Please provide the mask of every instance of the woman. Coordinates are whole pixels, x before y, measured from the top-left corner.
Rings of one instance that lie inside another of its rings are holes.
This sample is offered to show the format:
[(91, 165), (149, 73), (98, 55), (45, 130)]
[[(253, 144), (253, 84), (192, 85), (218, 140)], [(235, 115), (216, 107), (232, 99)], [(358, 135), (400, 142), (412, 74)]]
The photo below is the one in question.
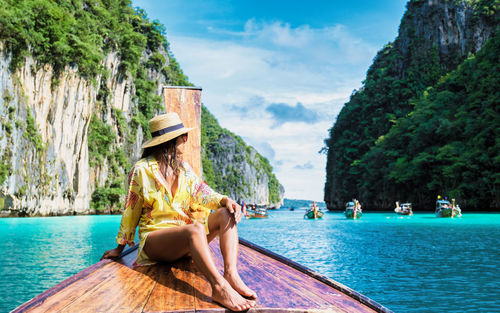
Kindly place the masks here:
[[(190, 128), (185, 128), (176, 112), (157, 116), (149, 121), (152, 138), (143, 145), (143, 156), (134, 166), (129, 175), (129, 187), (125, 206), (117, 238), (118, 247), (105, 252), (102, 258), (114, 258), (120, 255), (126, 244), (133, 245), (135, 230), (139, 224), (139, 245), (136, 266), (149, 265), (158, 262), (173, 262), (189, 254), (197, 266), (208, 280), (212, 288), (212, 299), (232, 310), (237, 311), (246, 310), (256, 305), (256, 294), (244, 284), (237, 271), (238, 236), (236, 224), (241, 220), (241, 208), (234, 200), (215, 192), (205, 183), (199, 179), (190, 166), (182, 160), (184, 147)], [(219, 273), (211, 256), (208, 244), (218, 234), (220, 238), (220, 247), (224, 263), (224, 276)]]

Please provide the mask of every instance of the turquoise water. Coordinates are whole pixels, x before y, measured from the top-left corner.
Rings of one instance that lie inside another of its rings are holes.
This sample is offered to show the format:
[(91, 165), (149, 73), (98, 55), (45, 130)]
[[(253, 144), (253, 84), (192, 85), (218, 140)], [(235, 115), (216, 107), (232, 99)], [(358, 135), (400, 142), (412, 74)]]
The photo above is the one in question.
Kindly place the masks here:
[[(435, 218), (433, 214), (417, 214), (411, 217), (403, 217), (390, 213), (365, 213), (360, 221), (347, 220), (341, 213), (327, 213), (322, 220), (303, 220), (304, 210), (289, 211), (279, 210), (270, 212), (270, 218), (263, 220), (255, 219), (243, 221), (239, 227), (242, 237), (296, 261), (322, 274), (340, 282), (360, 292), (397, 312), (500, 312), (500, 214), (466, 214), (460, 219)], [(0, 219), (1, 249), (4, 253), (0, 261), (1, 274), (0, 284), (6, 291), (0, 299), (0, 312), (9, 311), (59, 282), (98, 261), (104, 250), (114, 247), (114, 237), (118, 228), (120, 216), (73, 216), (68, 217)]]

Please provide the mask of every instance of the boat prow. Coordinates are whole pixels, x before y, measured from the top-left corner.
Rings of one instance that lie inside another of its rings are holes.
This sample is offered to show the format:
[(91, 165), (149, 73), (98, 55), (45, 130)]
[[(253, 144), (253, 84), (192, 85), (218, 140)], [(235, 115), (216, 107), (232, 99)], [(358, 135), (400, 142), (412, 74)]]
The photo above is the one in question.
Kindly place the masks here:
[(319, 219), (323, 217), (324, 213), (323, 211), (319, 210), (316, 211), (316, 215), (315, 216), (314, 210), (307, 210), (305, 214), (304, 213), (304, 218), (313, 219)]
[(346, 203), (346, 208), (344, 212), (344, 215), (349, 219), (360, 219), (362, 216), (362, 211), (360, 203), (355, 199), (352, 200), (354, 201), (350, 201)]
[[(12, 312), (60, 312), (223, 312), (228, 310), (211, 301), (211, 288), (209, 283), (194, 265), (192, 259), (184, 258), (172, 264), (160, 264), (152, 266), (133, 268), (133, 263), (137, 255), (137, 250), (135, 246), (127, 250), (118, 261), (104, 260), (84, 270), (60, 283), (17, 308)], [(301, 265), (240, 238), (240, 261), (239, 266), (240, 274), (249, 287), (256, 291), (259, 297), (257, 306), (248, 312), (392, 312), (380, 304), (337, 282), (314, 272)], [(221, 271), (223, 267), (222, 258), (216, 239), (210, 245), (217, 266)]]

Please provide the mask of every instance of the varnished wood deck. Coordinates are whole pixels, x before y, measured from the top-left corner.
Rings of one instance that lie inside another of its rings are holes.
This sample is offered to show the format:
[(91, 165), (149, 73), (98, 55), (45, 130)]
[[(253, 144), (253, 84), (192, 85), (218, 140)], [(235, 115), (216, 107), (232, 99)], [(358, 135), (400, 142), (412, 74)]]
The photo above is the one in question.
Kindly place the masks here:
[[(104, 260), (69, 278), (17, 308), (12, 312), (224, 312), (229, 311), (211, 301), (211, 288), (205, 278), (196, 268), (191, 259), (184, 259), (174, 264), (165, 264), (131, 269), (136, 256), (137, 250), (133, 248), (118, 261)], [(258, 306), (248, 312), (390, 312), (387, 308), (336, 282), (311, 271), (296, 263), (246, 241), (240, 239), (239, 273), (249, 287), (255, 290), (259, 296)], [(222, 258), (216, 240), (210, 246), (218, 267), (222, 271)]]

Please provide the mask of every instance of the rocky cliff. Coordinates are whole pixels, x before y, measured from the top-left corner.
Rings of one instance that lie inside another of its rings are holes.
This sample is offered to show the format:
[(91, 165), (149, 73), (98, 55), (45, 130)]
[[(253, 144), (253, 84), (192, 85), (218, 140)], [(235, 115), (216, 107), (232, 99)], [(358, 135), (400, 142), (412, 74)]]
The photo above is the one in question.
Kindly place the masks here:
[[(31, 2), (26, 5), (0, 3), (0, 211), (1, 216), (39, 216), (119, 212), (124, 200), (127, 174), (131, 166), (139, 157), (141, 144), (149, 136), (148, 121), (152, 116), (165, 110), (160, 97), (163, 85), (190, 85), (171, 53), (164, 35), (164, 27), (156, 21), (149, 21), (144, 11), (132, 9), (128, 1), (118, 3), (98, 0), (93, 2), (79, 2), (63, 1), (65, 5), (46, 2)], [(257, 171), (258, 179), (250, 179), (247, 185), (262, 202), (269, 203), (268, 181)], [(27, 19), (22, 18), (24, 9), (31, 13)], [(232, 145), (221, 138), (221, 146)], [(237, 195), (229, 189), (224, 191), (231, 195)], [(232, 188), (240, 188), (238, 183)]]
[(398, 36), (394, 42), (394, 49), (398, 54), (397, 77), (403, 77), (409, 74), (407, 70), (411, 67), (416, 58), (427, 56), (435, 52), (435, 59), (446, 72), (456, 68), (470, 53), (475, 53), (480, 50), (495, 31), (497, 26), (495, 9), (493, 1), (420, 0), (418, 1), (408, 1), (407, 9), (401, 22)]
[[(91, 213), (90, 202), (92, 194), (97, 187), (105, 185), (112, 173), (109, 158), (102, 158), (102, 163), (90, 165), (89, 154), (89, 126), (98, 106), (101, 114), (95, 116), (117, 133), (119, 126), (112, 112), (120, 112), (127, 123), (132, 119), (131, 112), (134, 104), (131, 100), (135, 91), (131, 77), (122, 77), (117, 70), (119, 59), (116, 53), (110, 53), (104, 60), (105, 67), (110, 73), (107, 79), (97, 78), (98, 83), (94, 84), (79, 75), (77, 68), (67, 67), (57, 78), (59, 83), (53, 86), (54, 72), (50, 64), (39, 68), (32, 57), (26, 58), (24, 65), (13, 72), (9, 70), (11, 60), (3, 45), (0, 46), (2, 57), (0, 61), (0, 89), (3, 93), (0, 99), (0, 113), (2, 124), (0, 131), (0, 154), (7, 171), (2, 185), (1, 196), (4, 200), (2, 214), (7, 215), (50, 215)], [(139, 131), (126, 150), (132, 152), (128, 159), (137, 158), (143, 133)], [(113, 143), (121, 149), (124, 144), (124, 139), (117, 136)], [(99, 98), (100, 90), (110, 90), (105, 102)], [(123, 172), (128, 170), (122, 167)]]
[[(346, 201), (352, 198), (360, 199), (365, 208), (391, 209), (395, 200), (412, 201), (417, 208), (429, 209), (435, 196), (450, 192), (444, 173), (434, 169), (441, 161), (422, 157), (414, 162), (417, 169), (412, 173), (406, 166), (405, 156), (414, 152), (410, 133), (400, 134), (405, 148), (392, 150), (388, 143), (383, 150), (377, 146), (385, 140), (390, 129), (402, 124), (403, 119), (414, 114), (419, 99), (428, 95), (429, 89), (437, 83), (446, 79), (451, 71), (455, 70), (466, 58), (474, 56), (494, 34), (498, 26), (498, 2), (488, 0), (468, 1), (424, 0), (413, 0), (408, 2), (406, 11), (400, 25), (398, 37), (379, 51), (368, 71), (362, 88), (353, 92), (349, 102), (345, 104), (330, 132), (330, 136), (326, 141), (327, 159), (325, 193), (324, 199), (329, 209), (341, 209)], [(427, 141), (427, 148), (437, 152), (440, 147), (431, 147), (438, 133), (430, 131), (437, 126), (423, 125), (412, 125), (416, 133), (428, 135), (422, 142)], [(399, 183), (400, 175), (406, 176), (419, 183), (408, 189)], [(457, 197), (464, 200), (465, 194), (457, 192)], [(406, 168), (407, 172), (400, 171), (396, 174), (398, 168)], [(434, 113), (438, 118), (445, 111)], [(459, 90), (449, 90), (453, 93)]]

